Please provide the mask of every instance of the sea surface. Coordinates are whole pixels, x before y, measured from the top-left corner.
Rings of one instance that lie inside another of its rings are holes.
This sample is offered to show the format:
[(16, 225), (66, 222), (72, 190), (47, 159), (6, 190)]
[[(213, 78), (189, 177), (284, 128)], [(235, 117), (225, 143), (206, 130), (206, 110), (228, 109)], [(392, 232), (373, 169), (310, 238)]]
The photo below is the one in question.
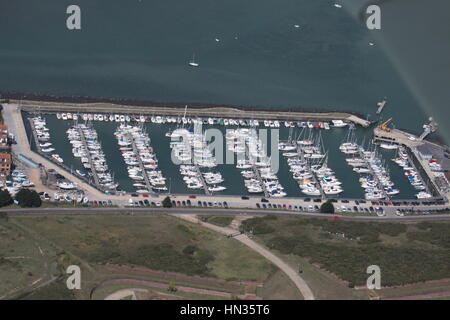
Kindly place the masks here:
[[(302, 1), (298, 0), (195, 0), (191, 1), (171, 0), (76, 0), (81, 9), (81, 30), (71, 31), (66, 28), (66, 8), (75, 2), (66, 0), (44, 0), (38, 1), (17, 0), (0, 3), (0, 92), (17, 92), (114, 98), (126, 98), (165, 102), (228, 104), (249, 108), (327, 110), (355, 111), (376, 121), (376, 103), (387, 96), (388, 102), (381, 118), (394, 117), (395, 126), (419, 133), (432, 110), (423, 108), (399, 69), (386, 54), (385, 41), (379, 40), (385, 31), (369, 31), (359, 13), (364, 7), (364, 1), (342, 0), (343, 9), (336, 8), (333, 0)], [(391, 15), (398, 1), (380, 1), (386, 17)], [(187, 65), (194, 53), (200, 68), (192, 68)], [(386, 32), (393, 27), (387, 23)], [(426, 24), (432, 24), (432, 19), (428, 19)]]

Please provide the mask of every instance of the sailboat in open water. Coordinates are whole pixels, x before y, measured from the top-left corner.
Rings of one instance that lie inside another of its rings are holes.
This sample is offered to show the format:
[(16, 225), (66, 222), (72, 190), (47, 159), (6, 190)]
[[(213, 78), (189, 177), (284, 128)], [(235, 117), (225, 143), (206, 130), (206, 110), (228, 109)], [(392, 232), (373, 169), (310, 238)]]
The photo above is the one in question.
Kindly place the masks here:
[(192, 59), (189, 63), (188, 62), (189, 66), (195, 67), (199, 67), (199, 64), (195, 62), (195, 55), (194, 53)]

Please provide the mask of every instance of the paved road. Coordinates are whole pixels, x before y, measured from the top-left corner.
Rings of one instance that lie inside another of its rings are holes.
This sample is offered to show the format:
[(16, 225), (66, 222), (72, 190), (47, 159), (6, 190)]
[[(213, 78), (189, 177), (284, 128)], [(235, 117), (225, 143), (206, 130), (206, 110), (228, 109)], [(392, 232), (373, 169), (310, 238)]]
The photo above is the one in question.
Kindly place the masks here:
[(141, 214), (185, 214), (189, 215), (206, 214), (256, 215), (298, 216), (302, 217), (336, 219), (348, 221), (394, 222), (420, 221), (441, 220), (450, 220), (450, 214), (432, 215), (424, 215), (397, 217), (359, 216), (346, 216), (334, 214), (333, 215), (317, 213), (295, 212), (276, 210), (239, 209), (207, 208), (129, 208), (107, 207), (84, 207), (82, 208), (49, 208), (7, 209), (1, 208), (0, 212), (6, 212), (10, 215), (22, 215), (26, 214), (33, 215), (39, 215), (54, 214), (58, 215), (71, 214), (92, 215), (103, 214), (107, 215), (116, 214), (132, 213)]
[[(299, 274), (294, 269), (268, 250), (254, 241), (249, 238), (244, 234), (235, 235), (234, 238), (260, 254), (275, 265), (287, 275), (294, 283), (301, 293), (305, 300), (314, 300), (314, 296), (311, 290), (307, 284)], [(188, 215), (175, 215), (175, 216), (193, 223), (196, 223), (220, 233), (227, 235), (231, 235), (236, 234), (236, 230), (229, 228), (225, 227), (221, 227), (201, 221), (196, 216)]]

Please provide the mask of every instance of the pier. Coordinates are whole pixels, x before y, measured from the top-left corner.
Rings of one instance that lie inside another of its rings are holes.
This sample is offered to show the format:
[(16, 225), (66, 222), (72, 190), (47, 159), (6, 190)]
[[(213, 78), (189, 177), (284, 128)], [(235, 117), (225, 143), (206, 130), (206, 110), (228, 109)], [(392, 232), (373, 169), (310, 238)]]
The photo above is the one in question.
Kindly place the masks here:
[(245, 141), (245, 147), (246, 155), (248, 155), (248, 158), (252, 165), (252, 169), (255, 175), (257, 180), (259, 181), (260, 185), (263, 190), (265, 198), (270, 197), (270, 195), (267, 189), (265, 184), (264, 184), (258, 168), (255, 164), (254, 158), (250, 154), (247, 141)]
[(42, 149), (40, 145), (40, 143), (37, 136), (37, 132), (36, 132), (34, 124), (31, 118), (28, 119), (28, 120), (30, 124), (31, 129), (35, 143), (37, 151), (42, 154), (43, 154)]
[[(264, 109), (254, 110), (250, 108), (242, 109), (234, 107), (225, 106), (221, 107), (217, 106), (205, 107), (194, 106), (190, 105), (185, 111), (185, 117), (213, 117), (220, 118), (268, 120), (291, 121), (323, 121), (340, 120), (353, 123), (365, 127), (369, 127), (371, 122), (354, 113), (337, 111), (333, 112), (321, 111), (315, 112), (275, 110), (268, 110)], [(182, 114), (185, 107), (171, 105), (163, 106), (158, 106), (150, 105), (146, 106), (132, 105), (122, 105), (111, 103), (100, 102), (94, 103), (74, 103), (20, 100), (11, 100), (11, 103), (16, 103), (22, 106), (23, 111), (33, 111), (38, 110), (42, 112), (54, 113), (58, 112), (85, 113), (127, 114), (146, 115), (179, 116)]]
[(198, 173), (198, 177), (202, 184), (206, 195), (211, 195), (211, 191), (208, 188), (208, 186), (206, 182), (198, 164), (194, 163), (195, 168), (197, 173)]
[(367, 169), (371, 170), (370, 171), (370, 174), (374, 179), (376, 182), (378, 187), (381, 191), (385, 199), (389, 200), (390, 199), (385, 190), (384, 187), (380, 181), (378, 177), (373, 170), (369, 163), (364, 156), (363, 151), (364, 153), (364, 149), (361, 147), (358, 148), (360, 158), (363, 160), (366, 165)]
[(137, 148), (134, 137), (133, 138), (132, 134), (128, 133), (128, 138), (130, 139), (132, 146), (134, 154), (136, 154), (138, 159), (139, 166), (143, 173), (143, 175), (147, 188), (147, 189), (150, 193), (154, 193), (153, 192), (152, 186), (150, 182), (145, 168), (143, 163), (138, 149)]
[(413, 166), (415, 171), (416, 171), (420, 178), (424, 183), (422, 184), (424, 185), (426, 189), (425, 191), (428, 193), (432, 194), (435, 193), (431, 191), (429, 185), (430, 185), (429, 181), (425, 180), (421, 173), (422, 171), (421, 169), (416, 166), (416, 162), (414, 160), (411, 155), (411, 152), (408, 152), (408, 150), (405, 150), (407, 155), (407, 159), (409, 163)]
[(252, 169), (254, 172), (256, 177), (260, 182), (260, 184), (263, 190), (265, 197), (270, 197), (270, 195), (268, 191), (267, 190), (266, 186), (263, 182), (259, 171), (256, 165), (254, 164), (252, 164)]
[(440, 188), (436, 180), (435, 175), (428, 164), (428, 160), (422, 157), (418, 150), (419, 147), (426, 146), (431, 150), (433, 150), (431, 156), (438, 158), (442, 161), (449, 161), (445, 158), (440, 156), (439, 154), (445, 154), (445, 147), (429, 141), (424, 140), (420, 140), (420, 138), (414, 135), (398, 129), (383, 130), (378, 127), (374, 129), (374, 140), (379, 141), (399, 144), (405, 147), (410, 151), (414, 158), (411, 158), (413, 165), (418, 169), (418, 163), (421, 167), (423, 169), (416, 172), (423, 172), (425, 176), (420, 175), (422, 179), (427, 187), (432, 187), (442, 198), (450, 199), (450, 192), (444, 189)]
[(84, 134), (83, 130), (78, 123), (77, 125), (76, 123), (76, 127), (80, 136), (84, 148), (87, 152), (87, 156), (89, 163), (91, 172), (92, 172), (94, 180), (95, 185), (100, 189), (103, 190), (103, 188), (100, 184), (98, 175), (93, 162), (90, 151), (87, 144)]
[[(311, 174), (313, 178), (315, 184), (321, 194), (321, 199), (324, 200), (326, 199), (326, 195), (320, 183), (317, 179), (317, 177), (315, 173), (313, 172), (311, 168), (308, 160), (306, 160), (306, 167)], [(297, 143), (297, 153), (298, 153), (300, 157), (299, 159), (302, 161), (304, 161), (305, 160), (304, 153), (301, 147)]]

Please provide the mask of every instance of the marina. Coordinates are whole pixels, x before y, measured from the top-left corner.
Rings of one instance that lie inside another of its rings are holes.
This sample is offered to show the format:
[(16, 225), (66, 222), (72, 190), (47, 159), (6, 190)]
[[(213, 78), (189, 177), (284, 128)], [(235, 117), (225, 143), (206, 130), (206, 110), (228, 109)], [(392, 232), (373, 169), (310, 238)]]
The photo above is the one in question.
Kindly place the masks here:
[[(355, 127), (344, 121), (317, 122), (307, 121), (303, 122), (270, 120), (258, 121), (254, 119), (182, 117), (164, 116), (105, 114), (86, 114), (76, 114), (76, 121), (89, 123), (104, 143), (101, 147), (107, 161), (113, 167), (107, 169), (104, 182), (117, 187), (114, 191), (95, 181), (95, 174), (91, 172), (85, 176), (87, 169), (82, 162), (77, 161), (73, 154), (66, 151), (67, 142), (54, 140), (54, 144), (65, 164), (74, 169), (80, 177), (89, 180), (102, 191), (156, 194), (161, 193), (189, 194), (201, 192), (206, 195), (219, 193), (225, 195), (242, 195), (272, 197), (317, 197), (322, 199), (331, 198), (364, 198), (366, 193), (360, 193), (361, 183), (354, 176), (339, 148), (329, 146), (339, 146), (346, 141), (349, 132), (357, 133), (363, 137), (371, 133), (365, 129)], [(226, 148), (232, 150), (238, 160), (232, 165), (221, 163), (211, 155), (204, 137), (204, 132), (196, 135), (193, 129), (197, 125), (202, 125), (204, 129), (216, 129), (223, 132), (226, 140)], [(401, 193), (388, 197), (402, 199), (416, 198), (415, 188), (405, 181), (403, 172), (393, 162), (390, 171), (396, 173), (393, 179), (404, 180), (399, 182)], [(46, 113), (41, 115), (47, 121), (51, 133), (72, 126), (75, 120), (73, 113), (71, 121), (66, 115)], [(276, 129), (282, 141), (290, 141), (290, 144), (277, 146), (278, 150), (268, 148), (270, 155), (266, 155), (264, 151), (267, 147), (262, 145), (258, 138), (258, 131), (266, 130), (270, 142), (271, 130)], [(143, 130), (149, 132), (157, 148), (147, 155), (149, 146), (141, 135)], [(122, 133), (122, 145), (116, 145), (119, 141), (116, 135), (120, 129), (129, 128), (139, 137), (136, 141), (130, 133)], [(279, 157), (279, 168), (276, 174), (269, 169), (272, 155)], [(186, 134), (190, 143), (187, 149), (173, 138)], [(153, 163), (144, 163), (138, 149), (137, 141), (148, 150), (143, 154), (146, 161), (160, 160)], [(177, 166), (171, 161), (174, 145), (181, 163)], [(118, 161), (108, 161), (108, 157), (117, 157), (117, 155), (125, 161), (126, 166), (118, 165)], [(29, 118), (35, 115), (30, 113), (23, 113)], [(294, 131), (297, 135), (297, 139), (292, 139)], [(386, 150), (382, 152), (391, 154), (392, 150)], [(152, 174), (153, 183), (149, 178), (148, 173)], [(215, 167), (221, 172), (209, 170)], [(169, 187), (164, 181), (170, 181)], [(109, 142), (114, 139), (114, 146)], [(308, 140), (315, 141), (308, 145)], [(189, 151), (193, 157), (191, 162)], [(330, 163), (334, 170), (329, 169)]]

